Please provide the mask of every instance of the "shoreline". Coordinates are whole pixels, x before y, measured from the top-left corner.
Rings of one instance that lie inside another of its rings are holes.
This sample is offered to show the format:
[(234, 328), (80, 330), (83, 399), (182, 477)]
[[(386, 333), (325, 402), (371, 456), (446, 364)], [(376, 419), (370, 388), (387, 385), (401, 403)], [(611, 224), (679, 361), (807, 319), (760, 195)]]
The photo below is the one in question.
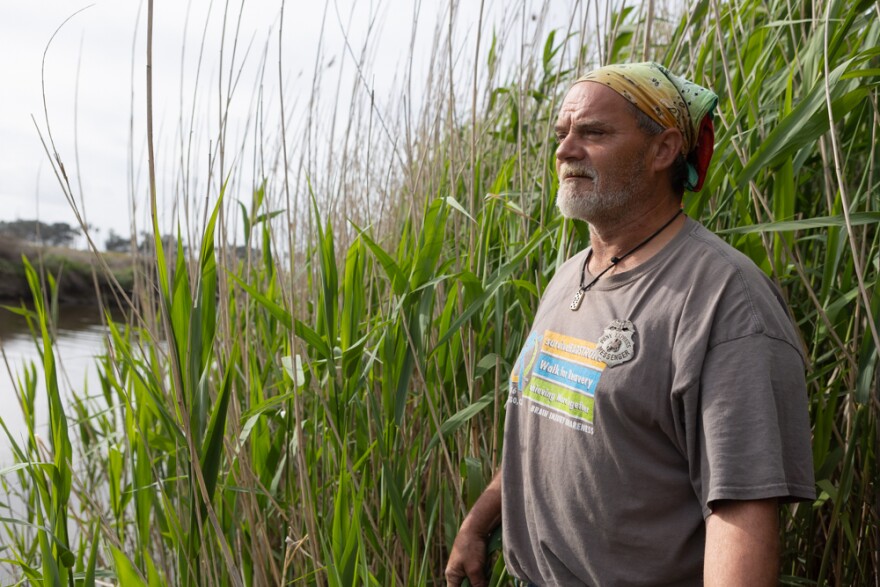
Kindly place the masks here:
[[(41, 247), (3, 239), (0, 243), (0, 305), (32, 304), (33, 298), (26, 276), (22, 257), (26, 257), (33, 267), (47, 276), (51, 275), (56, 281), (58, 304), (62, 306), (87, 305), (97, 305), (113, 300), (113, 281), (104, 273), (93, 252), (62, 247)], [(133, 286), (135, 257), (128, 253), (105, 252), (100, 254), (115, 278), (126, 292), (131, 292)], [(97, 292), (93, 272), (97, 281)]]

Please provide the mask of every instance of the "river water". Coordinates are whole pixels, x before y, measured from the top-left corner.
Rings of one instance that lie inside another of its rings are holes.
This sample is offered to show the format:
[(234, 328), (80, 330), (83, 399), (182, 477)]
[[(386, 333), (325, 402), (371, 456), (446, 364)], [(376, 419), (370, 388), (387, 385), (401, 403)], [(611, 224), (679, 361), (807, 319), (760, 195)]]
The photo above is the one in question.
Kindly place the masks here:
[[(59, 386), (68, 401), (74, 392), (80, 397), (101, 393), (95, 365), (95, 356), (104, 353), (105, 329), (100, 320), (100, 310), (94, 306), (70, 306), (60, 308), (56, 330), (58, 334), (54, 345), (58, 371)], [(0, 363), (0, 416), (17, 442), (21, 443), (27, 435), (27, 429), (15, 390), (26, 365), (32, 362), (37, 366), (36, 425), (45, 440), (48, 429), (48, 413), (44, 379), (40, 365), (40, 352), (23, 318), (0, 307), (0, 347), (6, 359), (6, 364)], [(9, 439), (0, 434), (0, 470), (12, 463), (12, 451)]]
[[(48, 445), (49, 437), (48, 405), (45, 382), (41, 367), (40, 348), (34, 340), (23, 318), (0, 307), (0, 346), (5, 362), (0, 357), (0, 416), (14, 439), (20, 446), (25, 443), (28, 432), (16, 391), (26, 365), (33, 363), (36, 367), (35, 421), (37, 432)], [(54, 346), (58, 375), (58, 382), (66, 406), (75, 393), (79, 397), (100, 394), (100, 386), (94, 358), (104, 352), (106, 328), (101, 324), (99, 309), (95, 306), (66, 306), (59, 310)], [(9, 493), (0, 497), (0, 516), (22, 519), (25, 506), (21, 499), (16, 472), (4, 475)], [(0, 431), (0, 472), (14, 463), (11, 441)], [(22, 576), (9, 564), (0, 564), (0, 585), (10, 584)], [(75, 430), (69, 430), (76, 451)], [(68, 410), (68, 424), (72, 425), (72, 413)], [(0, 530), (0, 545), (6, 538)], [(72, 537), (76, 537), (76, 528), (71, 526)]]

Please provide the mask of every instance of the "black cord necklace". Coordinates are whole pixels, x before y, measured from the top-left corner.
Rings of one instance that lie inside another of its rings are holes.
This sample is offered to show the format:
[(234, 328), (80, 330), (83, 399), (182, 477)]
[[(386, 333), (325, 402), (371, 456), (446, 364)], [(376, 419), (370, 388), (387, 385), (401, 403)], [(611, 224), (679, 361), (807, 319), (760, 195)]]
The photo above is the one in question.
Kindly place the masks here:
[(578, 291), (576, 293), (570, 305), (570, 310), (574, 311), (578, 310), (584, 297), (584, 293), (594, 285), (602, 276), (614, 267), (620, 262), (635, 252), (656, 237), (674, 221), (683, 212), (680, 208), (671, 218), (652, 234), (620, 257), (613, 256), (610, 260), (611, 264), (596, 276), (586, 285), (584, 283), (587, 267), (592, 254), (592, 249), (587, 255), (582, 267)]

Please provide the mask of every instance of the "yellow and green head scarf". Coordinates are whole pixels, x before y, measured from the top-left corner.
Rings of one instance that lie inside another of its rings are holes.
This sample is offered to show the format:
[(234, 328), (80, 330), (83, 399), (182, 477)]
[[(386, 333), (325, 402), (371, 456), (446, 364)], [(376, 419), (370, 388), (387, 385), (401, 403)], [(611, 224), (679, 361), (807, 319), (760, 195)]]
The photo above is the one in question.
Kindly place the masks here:
[(702, 187), (714, 147), (713, 113), (719, 99), (713, 92), (690, 81), (673, 74), (661, 65), (651, 62), (642, 63), (608, 65), (595, 70), (579, 78), (577, 82), (590, 81), (603, 84), (614, 90), (664, 128), (677, 128), (683, 136), (682, 154), (687, 158), (689, 172), (685, 187), (692, 191), (699, 191)]

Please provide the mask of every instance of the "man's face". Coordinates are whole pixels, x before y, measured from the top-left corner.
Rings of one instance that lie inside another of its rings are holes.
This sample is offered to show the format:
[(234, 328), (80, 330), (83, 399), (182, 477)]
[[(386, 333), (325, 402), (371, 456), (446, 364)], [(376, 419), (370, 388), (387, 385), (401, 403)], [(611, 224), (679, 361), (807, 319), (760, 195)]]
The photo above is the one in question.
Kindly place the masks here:
[(646, 157), (650, 138), (640, 129), (629, 105), (623, 97), (601, 84), (593, 82), (582, 82), (573, 86), (564, 99), (556, 126), (557, 137), (560, 143), (556, 153), (556, 166), (560, 184), (557, 200), (557, 205), (566, 217), (582, 219), (592, 224), (615, 223), (631, 212), (647, 187), (645, 183)]

